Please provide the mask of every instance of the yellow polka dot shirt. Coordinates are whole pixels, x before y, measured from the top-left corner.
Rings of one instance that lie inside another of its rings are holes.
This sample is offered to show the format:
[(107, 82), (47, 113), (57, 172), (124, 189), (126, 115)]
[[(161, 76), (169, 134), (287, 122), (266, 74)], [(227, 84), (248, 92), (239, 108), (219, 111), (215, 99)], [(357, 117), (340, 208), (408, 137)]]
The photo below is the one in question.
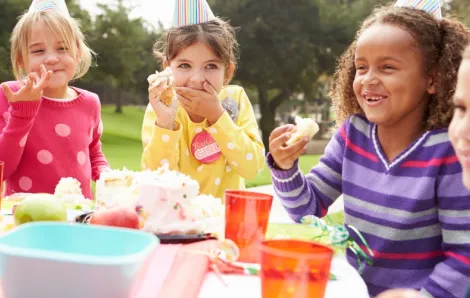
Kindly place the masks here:
[[(142, 162), (142, 169), (157, 169), (165, 163), (169, 163), (170, 168), (188, 175), (200, 183), (200, 193), (222, 198), (226, 189), (245, 189), (245, 179), (251, 179), (261, 172), (265, 164), (265, 149), (261, 140), (258, 127), (252, 106), (243, 88), (238, 86), (231, 85), (222, 89), (219, 95), (225, 111), (218, 121), (210, 126), (206, 119), (200, 123), (193, 123), (187, 113), (181, 106), (178, 107), (176, 119), (177, 129), (173, 131), (158, 127), (155, 123), (156, 115), (149, 103), (143, 121), (142, 135), (143, 149)], [(218, 159), (210, 163), (203, 163), (195, 158), (191, 149), (191, 145), (195, 136), (204, 131), (211, 135), (222, 154)]]

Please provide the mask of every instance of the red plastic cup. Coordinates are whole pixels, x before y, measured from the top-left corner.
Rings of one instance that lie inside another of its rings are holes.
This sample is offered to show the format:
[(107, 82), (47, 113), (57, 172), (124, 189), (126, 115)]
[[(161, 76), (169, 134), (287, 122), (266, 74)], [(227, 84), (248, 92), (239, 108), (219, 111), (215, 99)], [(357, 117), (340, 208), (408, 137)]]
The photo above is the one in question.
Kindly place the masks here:
[(267, 228), (273, 197), (272, 195), (242, 190), (225, 190), (225, 238), (234, 241), (238, 246), (240, 250), (240, 257), (237, 261), (251, 263), (259, 263), (260, 256), (259, 247), (260, 243), (264, 240)]
[(261, 270), (260, 274), (262, 290), (262, 298), (323, 298), (329, 278), (330, 267), (334, 252), (332, 249), (324, 245), (313, 242), (294, 240), (269, 240), (263, 242), (260, 247), (261, 255)]

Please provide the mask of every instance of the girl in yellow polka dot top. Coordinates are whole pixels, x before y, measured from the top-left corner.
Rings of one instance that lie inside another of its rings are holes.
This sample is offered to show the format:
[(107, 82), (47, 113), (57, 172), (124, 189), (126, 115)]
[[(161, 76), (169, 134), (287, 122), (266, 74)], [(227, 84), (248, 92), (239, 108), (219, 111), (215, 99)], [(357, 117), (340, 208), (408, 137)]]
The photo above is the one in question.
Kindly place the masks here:
[(173, 27), (167, 32), (166, 41), (161, 50), (156, 47), (155, 55), (163, 60), (163, 67), (170, 67), (174, 77), (173, 83), (178, 99), (168, 106), (163, 103), (160, 94), (172, 83), (167, 80), (155, 86), (150, 86), (149, 91), (150, 102), (144, 115), (142, 134), (144, 149), (142, 159), (142, 168), (155, 170), (167, 162), (171, 169), (183, 172), (199, 182), (201, 193), (223, 198), (225, 189), (245, 189), (245, 180), (255, 177), (264, 167), (264, 147), (259, 135), (258, 127), (252, 106), (243, 88), (228, 84), (235, 70), (237, 43), (234, 36), (234, 29), (227, 23), (215, 17), (209, 21), (187, 26)]

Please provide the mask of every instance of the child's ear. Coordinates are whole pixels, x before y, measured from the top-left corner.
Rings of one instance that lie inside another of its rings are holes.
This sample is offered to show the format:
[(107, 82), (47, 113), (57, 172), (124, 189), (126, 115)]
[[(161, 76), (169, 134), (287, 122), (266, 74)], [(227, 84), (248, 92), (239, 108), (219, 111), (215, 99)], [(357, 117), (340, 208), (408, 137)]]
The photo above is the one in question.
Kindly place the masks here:
[(235, 64), (232, 62), (231, 62), (228, 67), (225, 74), (224, 84), (227, 85), (232, 78), (235, 70)]
[(436, 79), (437, 72), (435, 69), (434, 72), (433, 70), (428, 78), (427, 89), (427, 93), (430, 94), (435, 94), (436, 92), (436, 82), (435, 77)]
[(433, 77), (431, 77), (428, 79), (428, 83), (427, 90), (428, 94), (435, 94), (436, 92), (436, 85), (435, 81)]

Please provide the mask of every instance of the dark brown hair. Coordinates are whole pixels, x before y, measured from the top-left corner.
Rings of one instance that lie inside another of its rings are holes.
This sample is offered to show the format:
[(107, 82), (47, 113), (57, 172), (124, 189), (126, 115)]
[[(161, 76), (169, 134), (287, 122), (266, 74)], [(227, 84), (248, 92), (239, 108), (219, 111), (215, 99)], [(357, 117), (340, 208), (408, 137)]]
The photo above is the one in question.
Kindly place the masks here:
[(439, 20), (428, 13), (417, 9), (387, 5), (374, 10), (372, 14), (364, 21), (353, 42), (339, 60), (334, 76), (330, 94), (333, 102), (337, 124), (340, 124), (352, 114), (364, 114), (358, 103), (353, 90), (353, 83), (356, 71), (354, 61), (357, 40), (364, 31), (371, 26), (378, 23), (394, 25), (407, 31), (414, 37), (417, 47), (422, 54), (426, 73), (434, 78), (436, 93), (431, 95), (428, 107), (427, 117), (424, 121), (426, 129), (436, 129), (448, 127), (453, 114), (452, 98), (455, 91), (458, 69), (462, 59), (462, 52), (469, 43), (470, 39), (470, 32), (462, 23), (451, 18), (444, 18)]
[[(238, 57), (239, 47), (235, 35), (235, 29), (227, 22), (219, 18), (217, 18), (211, 21), (195, 25), (172, 28), (166, 33), (164, 41), (157, 41), (154, 46), (154, 53), (155, 57), (163, 62), (170, 61), (178, 55), (180, 51), (198, 42), (203, 42), (210, 46), (215, 53), (224, 63), (227, 71), (232, 62), (236, 69), (236, 64)], [(232, 79), (233, 73), (230, 77), (226, 75), (226, 84)]]

